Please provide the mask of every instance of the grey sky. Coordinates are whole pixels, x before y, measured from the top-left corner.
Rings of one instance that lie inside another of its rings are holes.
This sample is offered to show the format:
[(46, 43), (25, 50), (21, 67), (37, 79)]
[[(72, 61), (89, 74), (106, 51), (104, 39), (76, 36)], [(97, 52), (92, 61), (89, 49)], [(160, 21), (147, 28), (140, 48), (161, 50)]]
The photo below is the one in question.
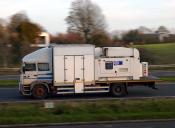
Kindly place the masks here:
[[(131, 29), (135, 28), (139, 26), (146, 26), (151, 28), (155, 28), (161, 25), (167, 26), (169, 28), (175, 28), (175, 0), (91, 0), (100, 6), (106, 18), (108, 26), (108, 30), (110, 31), (118, 29)], [(48, 31), (53, 34), (59, 32), (65, 32), (67, 27), (65, 20), (65, 18), (68, 14), (71, 3), (74, 0), (0, 0), (0, 18), (8, 19), (12, 15), (20, 11), (25, 11), (31, 20), (40, 24)]]

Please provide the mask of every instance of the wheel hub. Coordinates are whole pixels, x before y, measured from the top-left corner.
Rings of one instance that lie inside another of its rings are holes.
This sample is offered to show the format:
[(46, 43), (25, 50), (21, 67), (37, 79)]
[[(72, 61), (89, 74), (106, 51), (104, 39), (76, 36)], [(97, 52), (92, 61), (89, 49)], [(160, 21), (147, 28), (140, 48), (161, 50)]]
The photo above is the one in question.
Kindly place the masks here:
[(38, 88), (36, 91), (36, 94), (39, 96), (43, 96), (44, 94), (44, 90), (42, 88)]

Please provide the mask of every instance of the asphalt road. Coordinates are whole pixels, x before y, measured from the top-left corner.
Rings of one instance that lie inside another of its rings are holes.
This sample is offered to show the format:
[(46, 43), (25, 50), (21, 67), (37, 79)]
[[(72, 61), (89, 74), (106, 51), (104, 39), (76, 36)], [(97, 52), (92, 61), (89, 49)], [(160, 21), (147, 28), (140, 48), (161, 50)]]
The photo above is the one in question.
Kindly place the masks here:
[[(128, 93), (130, 93), (125, 97), (121, 97), (124, 98), (136, 98), (153, 97), (160, 97), (175, 96), (175, 82), (173, 85), (173, 83), (171, 84), (165, 84), (157, 85), (158, 89), (156, 90), (154, 90), (150, 88), (142, 86), (129, 87), (128, 89)], [(49, 97), (47, 100), (82, 100), (87, 99), (85, 100), (90, 100), (99, 99), (97, 100), (103, 99), (107, 99), (113, 98), (115, 97), (111, 97), (109, 94), (80, 94), (78, 95), (58, 95), (53, 97)], [(15, 101), (32, 101), (34, 100), (30, 97), (26, 97), (22, 96), (21, 97), (18, 91), (18, 88), (0, 88), (0, 102)]]
[[(163, 84), (157, 85), (158, 90), (154, 90), (150, 88), (142, 86), (128, 87), (128, 92), (129, 94), (125, 97), (122, 98), (130, 98), (147, 97), (156, 97), (175, 96), (175, 83), (173, 84)], [(0, 102), (13, 101), (31, 101), (32, 99), (31, 97), (27, 97), (21, 96), (20, 95), (18, 91), (18, 88), (0, 88)], [(69, 100), (86, 99), (95, 99), (110, 98), (114, 98), (107, 94), (84, 94), (82, 95), (61, 95), (53, 97), (47, 98), (50, 100)], [(154, 72), (150, 72), (150, 75), (158, 77), (161, 76), (175, 76), (175, 71), (152, 71)], [(19, 80), (19, 75), (7, 75), (5, 76), (0, 76), (0, 80), (11, 79), (15, 80)]]
[(36, 127), (25, 127), (28, 128), (175, 128), (175, 121), (157, 121), (153, 122), (149, 121), (151, 122), (130, 122), (116, 123), (96, 124), (87, 124), (67, 125), (48, 126)]
[(154, 70), (156, 71), (151, 71), (150, 70), (149, 75), (158, 77), (171, 76), (175, 76), (175, 71), (168, 71), (158, 70)]
[(0, 75), (0, 80), (19, 80), (19, 75)]

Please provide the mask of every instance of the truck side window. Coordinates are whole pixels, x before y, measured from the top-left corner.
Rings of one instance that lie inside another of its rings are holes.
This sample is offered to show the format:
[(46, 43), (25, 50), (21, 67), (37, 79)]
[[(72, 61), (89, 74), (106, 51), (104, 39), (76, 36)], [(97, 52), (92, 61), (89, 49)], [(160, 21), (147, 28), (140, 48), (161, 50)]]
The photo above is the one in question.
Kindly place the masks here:
[(49, 71), (49, 64), (47, 63), (38, 63), (38, 71)]
[(29, 64), (30, 63), (27, 64), (26, 62), (25, 67), (25, 71), (36, 71), (36, 64), (33, 63)]
[(105, 69), (108, 70), (112, 70), (113, 68), (113, 62), (111, 61), (106, 61), (105, 64)]

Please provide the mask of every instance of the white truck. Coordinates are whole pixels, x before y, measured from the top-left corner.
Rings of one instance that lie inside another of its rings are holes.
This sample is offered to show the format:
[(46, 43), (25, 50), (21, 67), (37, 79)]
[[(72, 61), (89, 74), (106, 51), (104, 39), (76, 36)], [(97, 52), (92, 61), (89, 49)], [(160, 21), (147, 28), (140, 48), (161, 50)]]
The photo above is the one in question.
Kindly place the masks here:
[(71, 44), (63, 45), (51, 45), (47, 47), (38, 50), (25, 56), (22, 60), (22, 72), (20, 78), (19, 89), (22, 95), (28, 95), (38, 99), (46, 98), (50, 94), (65, 94), (88, 93), (110, 93), (114, 96), (123, 96), (127, 94), (127, 89), (129, 86), (142, 85), (150, 87), (155, 88), (155, 84), (156, 80), (152, 79), (148, 79), (148, 62), (140, 62), (140, 58), (138, 50), (134, 48), (116, 47), (95, 47), (94, 45), (86, 44)]

